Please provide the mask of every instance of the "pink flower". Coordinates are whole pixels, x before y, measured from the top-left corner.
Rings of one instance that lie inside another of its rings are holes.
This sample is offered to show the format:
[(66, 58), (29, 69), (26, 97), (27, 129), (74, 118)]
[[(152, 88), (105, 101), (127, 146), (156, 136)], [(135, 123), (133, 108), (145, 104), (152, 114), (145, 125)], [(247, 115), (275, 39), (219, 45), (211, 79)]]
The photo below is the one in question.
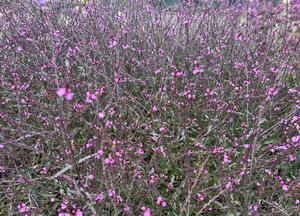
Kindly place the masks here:
[(93, 147), (95, 144), (95, 140), (91, 139), (89, 139), (85, 145), (86, 150), (87, 149)]
[(99, 160), (104, 153), (103, 149), (99, 149), (96, 156), (95, 155), (96, 160)]
[(80, 103), (78, 103), (76, 102), (73, 107), (73, 109), (77, 112), (81, 111), (84, 107), (84, 104)]
[(116, 37), (112, 37), (109, 42), (109, 48), (113, 48), (117, 45), (117, 41)]
[(231, 160), (229, 160), (229, 158), (227, 154), (225, 152), (224, 155), (223, 163), (226, 164), (231, 162)]
[(244, 170), (242, 171), (241, 171), (239, 175), (242, 177), (243, 176), (246, 174)]
[(296, 143), (300, 141), (300, 135), (292, 137), (292, 142)]
[(152, 112), (157, 112), (158, 110), (156, 106), (154, 105), (152, 108)]
[(237, 41), (241, 41), (242, 39), (242, 33), (238, 33), (240, 34), (236, 34), (234, 37), (235, 40)]
[(134, 175), (133, 176), (134, 178), (138, 178), (138, 179), (142, 178), (141, 173), (140, 171), (136, 170), (134, 170)]
[(293, 116), (291, 123), (295, 123), (300, 117), (296, 116)]
[(265, 173), (269, 174), (267, 175), (272, 175), (272, 174), (271, 170), (267, 169), (265, 169)]
[(212, 149), (212, 153), (216, 154), (220, 154), (224, 153), (224, 147), (215, 147)]
[(106, 121), (105, 126), (107, 128), (111, 128), (112, 126), (112, 121), (108, 121), (110, 120)]
[(96, 95), (93, 93), (88, 91), (86, 94), (86, 98), (85, 102), (88, 103), (92, 103), (94, 99), (95, 100), (96, 99)]
[(160, 73), (162, 70), (160, 67), (159, 69), (158, 69), (154, 72), (156, 75)]
[(250, 144), (244, 144), (244, 148), (247, 149), (249, 149), (253, 146)]
[(149, 183), (152, 184), (156, 184), (158, 182), (159, 178), (156, 174), (152, 174), (150, 177)]
[(197, 199), (200, 203), (201, 202), (205, 199), (206, 194), (203, 192), (199, 192), (201, 193), (197, 193)]
[(163, 49), (160, 48), (159, 51), (159, 55), (162, 57), (164, 54), (165, 53)]
[(91, 174), (92, 175), (88, 175), (87, 178), (87, 179), (92, 180), (94, 180), (96, 178), (95, 175)]
[(285, 184), (282, 184), (281, 186), (283, 191), (288, 191), (289, 187)]
[(259, 206), (256, 204), (254, 205), (250, 205), (248, 208), (250, 216), (251, 215), (253, 214), (258, 210)]
[(97, 195), (95, 199), (96, 202), (102, 202), (100, 201), (104, 200), (104, 195), (105, 194), (101, 193)]
[(115, 190), (110, 189), (108, 192), (108, 196), (110, 197), (114, 197), (115, 195)]
[(268, 94), (268, 95), (272, 96), (276, 96), (278, 93), (278, 89), (274, 88), (276, 87), (271, 87), (270, 89), (269, 87)]
[(117, 199), (117, 203), (119, 204), (123, 202), (123, 198), (119, 195), (115, 198)]
[(83, 214), (81, 210), (79, 209), (77, 209), (75, 213), (75, 216), (83, 216)]
[(72, 99), (74, 95), (74, 93), (72, 93), (69, 87), (64, 87), (60, 88), (56, 91), (58, 92), (56, 92), (59, 97), (63, 97), (68, 101), (72, 100)]
[(141, 210), (143, 211), (142, 214), (144, 216), (151, 216), (151, 213), (150, 208), (146, 207), (142, 207)]
[(164, 207), (168, 206), (167, 205), (166, 201), (165, 200), (162, 196), (159, 196), (157, 199), (157, 205)]
[(162, 132), (162, 134), (166, 132), (168, 130), (164, 127), (160, 127), (159, 130), (161, 134)]
[(104, 164), (109, 165), (113, 165), (115, 162), (116, 161), (110, 158), (105, 158), (104, 160)]
[(104, 119), (105, 115), (105, 113), (103, 112), (99, 112), (98, 115), (99, 119)]
[(290, 154), (289, 157), (290, 162), (291, 161), (295, 161), (296, 160), (296, 156)]
[(16, 51), (19, 52), (21, 52), (23, 49), (21, 47), (17, 47)]
[(72, 100), (74, 93), (70, 92), (69, 92), (65, 95), (65, 99), (68, 101)]
[(43, 167), (41, 171), (40, 172), (41, 174), (45, 174), (44, 175), (48, 173), (48, 168), (47, 167)]
[(176, 72), (172, 72), (171, 74), (174, 78), (186, 76), (185, 75), (183, 71), (174, 71)]
[(63, 88), (59, 88), (57, 91), (57, 95), (61, 97), (62, 97), (66, 94), (67, 90), (64, 86)]
[(21, 203), (19, 204), (18, 205), (18, 209), (19, 213), (24, 213), (28, 211), (28, 207), (26, 207), (25, 203)]
[(200, 66), (196, 66), (193, 71), (194, 76), (195, 75), (201, 73), (205, 72), (204, 71), (202, 67)]
[(296, 92), (297, 92), (297, 90), (293, 88), (292, 88), (288, 90), (288, 94), (292, 94)]
[(254, 68), (253, 71), (256, 76), (259, 76), (261, 74), (261, 70), (258, 68)]
[(271, 70), (272, 73), (278, 73), (279, 69), (275, 67), (272, 67)]
[(61, 209), (63, 210), (67, 209), (68, 205), (68, 202), (67, 201), (63, 201), (61, 204)]
[(125, 213), (130, 213), (130, 207), (126, 204), (124, 208), (123, 209)]
[(95, 93), (95, 95), (97, 95), (101, 96), (104, 92), (105, 88), (104, 90), (104, 87), (101, 87), (97, 89)]
[(233, 189), (233, 185), (231, 181), (230, 181), (226, 183), (225, 188), (230, 191), (234, 190)]

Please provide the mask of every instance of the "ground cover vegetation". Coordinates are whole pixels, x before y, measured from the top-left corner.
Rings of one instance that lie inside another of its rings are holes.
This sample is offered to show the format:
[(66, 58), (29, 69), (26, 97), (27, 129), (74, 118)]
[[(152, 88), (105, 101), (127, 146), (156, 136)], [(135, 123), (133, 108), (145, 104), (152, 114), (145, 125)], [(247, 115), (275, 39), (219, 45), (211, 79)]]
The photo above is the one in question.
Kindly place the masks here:
[(296, 0), (271, 2), (267, 1), (228, 1), (215, 0), (181, 1), (168, 7), (143, 0), (106, 1), (102, 0), (1, 0), (0, 8), (0, 215), (55, 215), (64, 216), (77, 215), (228, 215), (298, 215), (300, 208), (300, 162), (299, 89), (300, 55), (299, 40), (300, 2)]

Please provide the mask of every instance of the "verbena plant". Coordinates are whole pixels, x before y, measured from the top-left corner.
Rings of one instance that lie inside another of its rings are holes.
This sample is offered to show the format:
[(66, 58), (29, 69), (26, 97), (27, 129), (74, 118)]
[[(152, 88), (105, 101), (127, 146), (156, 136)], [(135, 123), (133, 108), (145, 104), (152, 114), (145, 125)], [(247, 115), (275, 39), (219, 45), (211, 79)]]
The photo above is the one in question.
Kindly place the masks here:
[(280, 2), (275, 6), (269, 1), (245, 1), (241, 4), (224, 1), (186, 1), (167, 7), (142, 0), (105, 1), (97, 0), (43, 0), (35, 1), (11, 0), (1, 2), (0, 13), (1, 68), (0, 79), (0, 180), (1, 186), (0, 215), (144, 215), (296, 215), (300, 209), (300, 188), (299, 81), (300, 60), (299, 37), (300, 4), (297, 0)]

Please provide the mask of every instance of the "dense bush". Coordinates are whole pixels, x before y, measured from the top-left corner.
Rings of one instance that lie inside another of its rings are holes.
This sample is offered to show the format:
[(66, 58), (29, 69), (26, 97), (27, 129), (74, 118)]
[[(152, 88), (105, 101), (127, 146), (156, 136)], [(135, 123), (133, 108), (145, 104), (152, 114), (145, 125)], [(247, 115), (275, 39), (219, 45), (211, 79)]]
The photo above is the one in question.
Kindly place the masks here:
[(1, 43), (0, 130), (0, 215), (145, 215), (298, 215), (300, 208), (300, 167), (299, 62), (299, 23), (300, 1), (279, 2), (276, 7), (266, 1), (249, 1), (241, 5), (229, 6), (228, 1), (198, 1), (197, 8), (191, 3), (179, 3), (171, 7), (155, 7), (150, 1), (134, 0), (121, 1), (81, 0), (62, 0), (36, 1), (11, 0), (0, 3), (0, 39)]

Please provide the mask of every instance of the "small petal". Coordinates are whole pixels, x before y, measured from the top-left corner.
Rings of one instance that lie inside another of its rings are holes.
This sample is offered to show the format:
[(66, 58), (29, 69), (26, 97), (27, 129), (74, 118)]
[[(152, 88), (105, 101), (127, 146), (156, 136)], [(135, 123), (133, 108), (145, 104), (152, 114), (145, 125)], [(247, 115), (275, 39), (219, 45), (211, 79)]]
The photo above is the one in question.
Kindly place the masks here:
[(69, 92), (65, 95), (65, 99), (69, 101), (72, 100), (73, 96), (75, 95), (73, 94), (75, 93)]
[(75, 213), (76, 216), (83, 216), (83, 214), (81, 210), (79, 209), (77, 209)]
[(151, 213), (150, 208), (143, 207), (142, 209), (143, 211), (143, 216), (151, 216)]
[(63, 97), (67, 92), (67, 90), (64, 86), (63, 88), (59, 88), (57, 91), (57, 95), (61, 97)]
[(100, 112), (99, 111), (98, 116), (100, 119), (104, 119), (105, 115), (105, 113), (104, 112)]

